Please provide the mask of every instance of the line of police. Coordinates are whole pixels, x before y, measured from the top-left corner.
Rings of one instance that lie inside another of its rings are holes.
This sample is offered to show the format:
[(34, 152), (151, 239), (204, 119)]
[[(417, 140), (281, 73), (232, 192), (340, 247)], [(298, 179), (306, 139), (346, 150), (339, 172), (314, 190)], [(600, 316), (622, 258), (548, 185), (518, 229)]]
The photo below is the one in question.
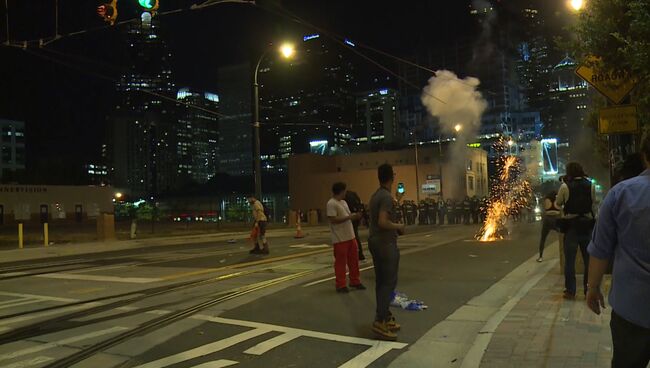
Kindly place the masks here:
[(485, 222), (487, 203), (487, 197), (479, 198), (475, 196), (471, 198), (467, 196), (462, 200), (456, 200), (452, 199), (442, 200), (438, 200), (431, 198), (421, 201), (416, 205), (416, 201), (404, 201), (398, 209), (398, 214), (403, 220), (405, 224), (410, 225), (418, 224), (423, 225), (464, 224), (476, 224)]

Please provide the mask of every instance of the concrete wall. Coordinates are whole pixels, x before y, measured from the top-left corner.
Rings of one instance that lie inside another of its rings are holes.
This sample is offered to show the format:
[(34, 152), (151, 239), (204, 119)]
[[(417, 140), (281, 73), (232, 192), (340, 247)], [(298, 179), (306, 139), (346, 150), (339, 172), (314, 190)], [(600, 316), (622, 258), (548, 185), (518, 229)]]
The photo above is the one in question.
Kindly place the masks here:
[(2, 219), (4, 223), (12, 223), (17, 220), (30, 221), (39, 221), (41, 206), (46, 205), (49, 213), (48, 219), (58, 221), (75, 221), (76, 206), (81, 205), (82, 219), (94, 218), (101, 213), (113, 213), (113, 203), (114, 191), (113, 187), (75, 186), (43, 186), (21, 185), (0, 185), (0, 204), (4, 213)]
[[(397, 188), (397, 183), (403, 183), (405, 188), (404, 200), (417, 200), (417, 192), (415, 162), (413, 149), (412, 150), (390, 151), (344, 156), (323, 156), (307, 154), (292, 156), (289, 160), (289, 178), (290, 208), (298, 210), (320, 209), (324, 213), (327, 201), (331, 196), (331, 187), (334, 182), (341, 181), (346, 183), (348, 189), (357, 192), (364, 203), (368, 203), (371, 196), (378, 188), (377, 167), (384, 163), (392, 164), (396, 175), (393, 193)], [(480, 197), (488, 195), (487, 153), (479, 149), (467, 149), (466, 156), (463, 160), (442, 163), (442, 181), (443, 197), (460, 199), (467, 195)], [(426, 148), (419, 151), (418, 175), (420, 188), (426, 181), (428, 176), (438, 177), (440, 172), (440, 160), (434, 148)], [(432, 197), (437, 199), (439, 195), (430, 194), (420, 191), (420, 200)], [(473, 188), (469, 188), (468, 178), (474, 178)], [(467, 169), (471, 160), (471, 170)]]

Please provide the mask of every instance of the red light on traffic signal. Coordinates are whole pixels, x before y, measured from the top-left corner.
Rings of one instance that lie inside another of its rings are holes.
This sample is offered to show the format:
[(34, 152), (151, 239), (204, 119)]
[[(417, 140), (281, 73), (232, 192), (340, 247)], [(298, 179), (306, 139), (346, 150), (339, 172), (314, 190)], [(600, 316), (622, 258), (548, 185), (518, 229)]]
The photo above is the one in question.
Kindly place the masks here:
[(104, 19), (104, 20), (112, 25), (114, 24), (117, 18), (118, 13), (117, 8), (117, 0), (112, 0), (112, 2), (103, 4), (97, 7), (97, 14)]

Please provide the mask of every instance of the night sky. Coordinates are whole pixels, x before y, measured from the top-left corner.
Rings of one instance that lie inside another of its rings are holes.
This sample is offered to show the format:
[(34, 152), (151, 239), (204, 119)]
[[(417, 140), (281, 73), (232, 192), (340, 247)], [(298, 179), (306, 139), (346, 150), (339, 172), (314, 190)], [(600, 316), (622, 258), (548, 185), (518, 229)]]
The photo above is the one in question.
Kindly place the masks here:
[[(419, 48), (434, 47), (477, 32), (468, 12), (469, 0), (441, 1), (437, 0), (385, 1), (349, 0), (291, 0), (279, 1), (259, 0), (258, 6), (237, 4), (218, 5), (207, 9), (160, 16), (161, 33), (168, 41), (172, 55), (174, 79), (177, 85), (212, 91), (217, 89), (217, 68), (222, 65), (254, 60), (267, 43), (290, 37), (296, 39), (310, 30), (276, 13), (284, 8), (313, 24), (354, 40), (400, 56), (408, 56)], [(106, 127), (106, 118), (114, 106), (114, 81), (125, 66), (121, 56), (124, 49), (118, 28), (112, 27), (64, 38), (39, 50), (37, 43), (31, 43), (26, 51), (19, 48), (0, 47), (0, 81), (0, 117), (27, 121), (27, 171), (38, 171), (40, 167), (75, 167), (98, 159)], [(9, 0), (11, 41), (51, 36), (54, 31), (54, 0)], [(102, 27), (104, 23), (94, 12), (100, 1), (82, 0), (59, 0), (59, 29), (62, 34), (88, 28)], [(138, 17), (137, 0), (119, 0), (119, 21)], [(160, 11), (185, 8), (199, 1), (161, 0)], [(5, 8), (0, 5), (0, 40), (5, 41)], [(395, 62), (364, 51), (396, 72)], [(379, 72), (375, 67), (367, 63), (356, 62), (367, 73)]]

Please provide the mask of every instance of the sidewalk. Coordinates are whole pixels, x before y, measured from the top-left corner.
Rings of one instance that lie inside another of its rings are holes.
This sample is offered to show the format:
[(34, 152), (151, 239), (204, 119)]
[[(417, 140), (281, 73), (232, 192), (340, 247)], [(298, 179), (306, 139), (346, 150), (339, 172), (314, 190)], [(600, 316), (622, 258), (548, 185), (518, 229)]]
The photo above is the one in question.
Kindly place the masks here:
[[(550, 272), (536, 285), (528, 293), (512, 310), (496, 330), (479, 366), (487, 368), (520, 367), (574, 367), (578, 368), (611, 367), (612, 346), (609, 325), (611, 309), (609, 305), (600, 316), (595, 315), (587, 307), (583, 296), (579, 296), (575, 301), (564, 300), (561, 295), (564, 285), (564, 278), (556, 272)], [(605, 282), (604, 293), (608, 293), (611, 279), (608, 277)], [(582, 282), (578, 276), (578, 285)]]
[[(0, 264), (5, 263), (16, 262), (58, 257), (84, 255), (153, 247), (180, 245), (191, 243), (226, 241), (232, 239), (239, 241), (248, 239), (251, 231), (224, 232), (206, 234), (179, 236), (171, 236), (152, 238), (128, 240), (99, 241), (78, 243), (54, 244), (47, 247), (42, 246), (19, 249), (0, 250)], [(296, 232), (295, 228), (284, 226), (270, 229), (267, 235), (269, 239), (280, 237), (292, 236)], [(329, 229), (325, 226), (304, 227), (305, 233), (314, 235), (328, 233)]]

